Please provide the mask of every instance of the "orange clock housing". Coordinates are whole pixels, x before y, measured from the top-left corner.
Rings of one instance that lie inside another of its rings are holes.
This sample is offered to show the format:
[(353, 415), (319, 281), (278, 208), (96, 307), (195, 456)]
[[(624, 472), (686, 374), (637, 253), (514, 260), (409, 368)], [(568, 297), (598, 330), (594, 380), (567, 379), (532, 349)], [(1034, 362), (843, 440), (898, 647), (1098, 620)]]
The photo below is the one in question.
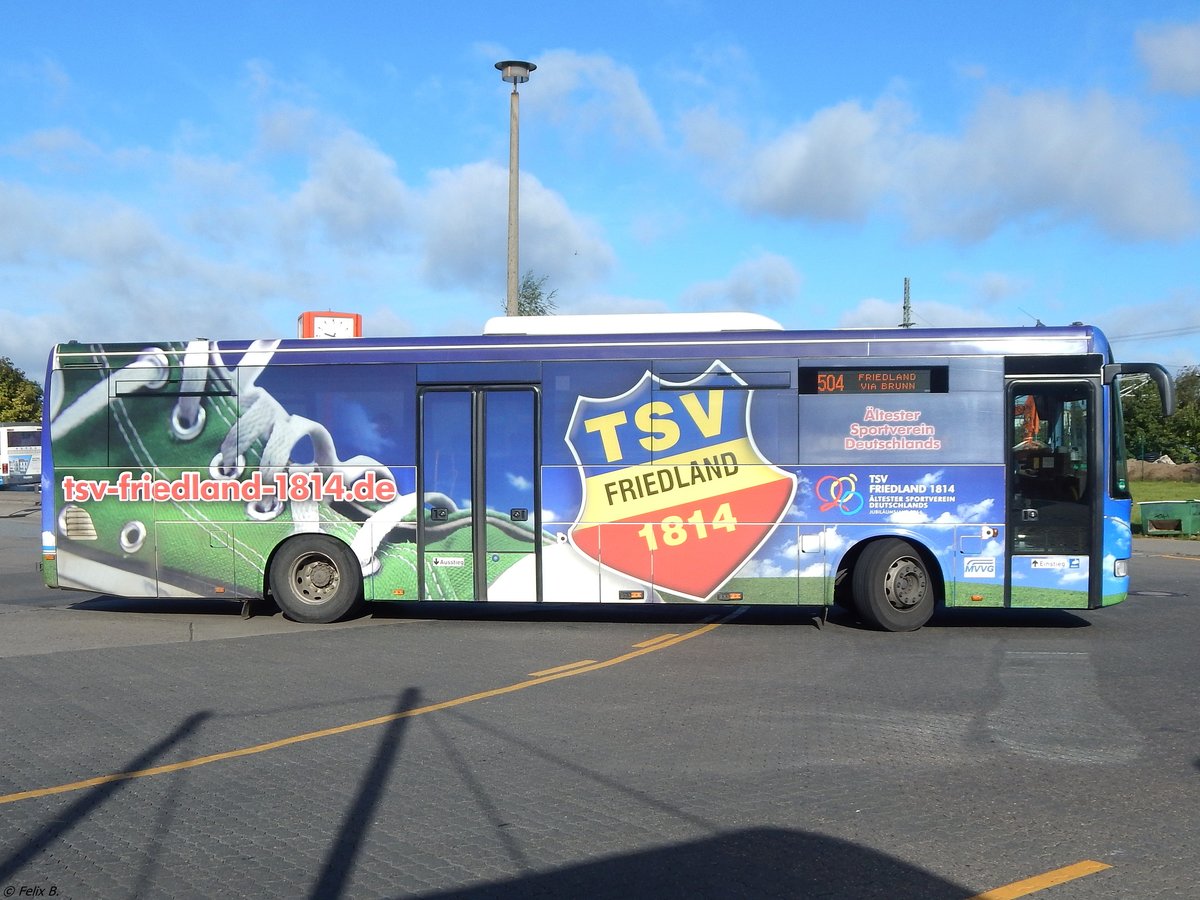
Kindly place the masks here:
[(308, 311), (301, 314), (298, 320), (298, 332), (300, 338), (346, 338), (362, 336), (362, 314), (355, 313), (328, 311)]

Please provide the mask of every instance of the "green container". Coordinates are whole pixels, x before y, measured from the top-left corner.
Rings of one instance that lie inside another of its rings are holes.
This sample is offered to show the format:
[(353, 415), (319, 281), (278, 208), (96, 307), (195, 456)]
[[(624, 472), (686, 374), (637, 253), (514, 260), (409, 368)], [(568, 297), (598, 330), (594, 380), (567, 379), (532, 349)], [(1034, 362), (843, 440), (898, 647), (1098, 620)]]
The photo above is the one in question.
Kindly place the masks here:
[(1142, 530), (1144, 535), (1181, 535), (1192, 536), (1200, 534), (1200, 500), (1183, 500), (1181, 501), (1164, 501), (1144, 502), (1138, 503), (1142, 524)]

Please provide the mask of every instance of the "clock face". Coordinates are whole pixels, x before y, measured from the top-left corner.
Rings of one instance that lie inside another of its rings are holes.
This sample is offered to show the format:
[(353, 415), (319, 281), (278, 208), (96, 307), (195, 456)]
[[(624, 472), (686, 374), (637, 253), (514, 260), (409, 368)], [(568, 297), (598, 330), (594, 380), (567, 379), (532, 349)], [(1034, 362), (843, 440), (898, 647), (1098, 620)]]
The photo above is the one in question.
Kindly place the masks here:
[(314, 316), (313, 321), (313, 336), (320, 338), (347, 338), (354, 337), (354, 320), (348, 317), (330, 316)]

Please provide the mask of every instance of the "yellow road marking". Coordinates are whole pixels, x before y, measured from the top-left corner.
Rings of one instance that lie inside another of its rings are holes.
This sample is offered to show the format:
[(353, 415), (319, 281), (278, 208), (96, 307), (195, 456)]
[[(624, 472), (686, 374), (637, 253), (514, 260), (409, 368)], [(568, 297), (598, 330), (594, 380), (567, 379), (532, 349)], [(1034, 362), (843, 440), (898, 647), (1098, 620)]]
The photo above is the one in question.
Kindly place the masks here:
[(647, 648), (652, 647), (664, 641), (677, 636), (675, 633), (669, 633), (632, 645), (637, 648)]
[(968, 900), (1010, 900), (1021, 897), (1111, 868), (1108, 864), (1090, 860), (1084, 860), (1074, 864), (1057, 869), (973, 896)]
[(571, 667), (527, 680), (505, 686), (374, 718), (309, 732), (251, 746), (144, 769), (113, 773), (55, 786), (0, 795), (0, 805), (76, 791), (111, 783), (177, 772), (209, 764), (258, 754), (310, 741), (385, 724), (398, 720), (453, 708), (477, 701), (505, 695), (563, 678), (598, 671), (683, 642), (710, 632), (740, 614), (745, 609), (739, 608), (717, 622), (711, 622), (689, 632), (665, 639), (649, 647), (640, 648), (610, 659)]
[(589, 659), (575, 662), (552, 668), (529, 673), (530, 677), (538, 678), (572, 670), (576, 668), (595, 663), (597, 661)]

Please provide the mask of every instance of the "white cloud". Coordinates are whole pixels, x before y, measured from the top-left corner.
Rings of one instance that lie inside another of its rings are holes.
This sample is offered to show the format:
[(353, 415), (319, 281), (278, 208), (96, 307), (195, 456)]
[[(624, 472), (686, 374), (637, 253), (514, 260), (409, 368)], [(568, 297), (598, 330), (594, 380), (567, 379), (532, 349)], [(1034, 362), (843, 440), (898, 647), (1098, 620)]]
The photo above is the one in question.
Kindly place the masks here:
[(839, 534), (836, 527), (830, 527), (823, 530), (823, 545), (826, 552), (833, 552), (841, 549), (848, 543), (848, 539), (843, 535)]
[(389, 455), (389, 451), (395, 448), (397, 435), (389, 430), (384, 430), (379, 423), (373, 420), (365, 406), (356, 402), (350, 402), (343, 405), (338, 414), (345, 424), (348, 432), (354, 435), (355, 453), (365, 453), (380, 459), (385, 458)]
[(224, 256), (211, 257), (168, 232), (149, 212), (110, 199), (34, 192), (24, 187), (0, 183), (0, 259), (8, 263), (8, 307), (24, 320), (9, 317), (0, 346), (27, 372), (40, 372), (52, 343), (62, 340), (122, 340), (204, 335), (251, 337), (270, 333), (260, 303), (284, 290), (285, 277)]
[(797, 219), (856, 222), (876, 213), (898, 208), (916, 237), (979, 241), (1012, 224), (1041, 228), (1072, 222), (1087, 222), (1104, 233), (1124, 240), (1177, 239), (1193, 233), (1200, 221), (1200, 208), (1190, 182), (1186, 155), (1180, 146), (1152, 135), (1140, 106), (1097, 90), (1080, 99), (1055, 90), (1021, 93), (988, 90), (957, 136), (918, 131), (914, 112), (905, 101), (885, 97), (870, 108), (848, 101), (821, 110), (750, 151), (748, 164), (722, 157), (708, 149), (720, 143), (712, 136), (724, 130), (738, 137), (738, 130), (708, 111), (695, 112), (687, 122), (687, 148), (699, 157), (720, 167), (734, 184), (733, 196), (747, 211)]
[(272, 235), (281, 229), (276, 223), (282, 216), (283, 201), (272, 193), (270, 186), (262, 173), (239, 162), (212, 157), (198, 157), (180, 153), (173, 156), (169, 163), (170, 192), (182, 209), (182, 228), (228, 253), (259, 244), (264, 235)]
[(753, 578), (761, 578), (796, 577), (798, 571), (795, 567), (782, 564), (776, 559), (753, 559), (736, 572), (738, 577)]
[(1080, 101), (1060, 92), (1035, 91), (1018, 96), (994, 89), (985, 96), (959, 139), (913, 135), (903, 168), (904, 182), (894, 185), (903, 197), (910, 222), (918, 234), (972, 241), (984, 239), (1005, 225), (1016, 222), (1041, 226), (1069, 221), (1089, 221), (1107, 234), (1129, 239), (1179, 238), (1194, 229), (1200, 217), (1187, 175), (1186, 157), (1178, 146), (1156, 139), (1142, 130), (1143, 115), (1137, 106), (1096, 90)]
[(894, 512), (887, 517), (886, 521), (895, 524), (923, 524), (931, 522), (932, 518), (926, 513), (920, 510), (905, 510)]
[[(1117, 344), (1123, 344), (1126, 336), (1153, 335), (1163, 333), (1180, 333), (1187, 329), (1200, 330), (1200, 286), (1189, 286), (1162, 300), (1142, 303), (1134, 308), (1113, 310), (1105, 314), (1099, 321), (1107, 336)], [(1196, 358), (1194, 344), (1191, 363), (1195, 363)], [(1143, 348), (1134, 353), (1145, 353)], [(1154, 345), (1160, 345), (1160, 341), (1156, 340)], [(1156, 353), (1160, 347), (1155, 346)]]
[(14, 311), (6, 316), (6, 325), (0, 332), (0, 357), (8, 357), (27, 377), (44, 385), (46, 368), (50, 350), (57, 342), (77, 337), (84, 338), (85, 334), (75, 331), (66, 317), (55, 315), (23, 315), (19, 312)]
[(324, 128), (324, 117), (314, 108), (278, 102), (262, 112), (257, 121), (258, 137), (258, 151), (265, 154), (298, 153), (307, 152)]
[(982, 522), (986, 521), (995, 503), (994, 498), (987, 498), (975, 504), (958, 504), (955, 520), (962, 522)]
[(886, 111), (870, 111), (853, 102), (845, 102), (818, 112), (809, 120), (796, 125), (755, 151), (735, 193), (748, 209), (787, 218), (797, 217), (842, 221), (864, 220), (894, 176), (882, 133), (887, 130)]
[(0, 154), (31, 161), (42, 171), (75, 171), (90, 163), (101, 155), (100, 148), (73, 128), (57, 127), (38, 130), (22, 136), (0, 148)]
[(555, 298), (563, 301), (559, 307), (559, 312), (566, 314), (599, 314), (603, 313), (615, 315), (645, 313), (662, 313), (671, 311), (666, 302), (660, 299), (610, 295), (602, 292), (590, 292), (564, 298)]
[[(188, 302), (207, 307), (198, 311), (207, 322), (213, 319), (213, 297), (227, 298), (231, 320), (246, 312), (236, 308), (236, 298), (256, 297), (279, 286), (277, 278), (236, 264), (209, 260), (169, 234), (145, 211), (110, 200), (33, 193), (25, 188), (0, 185), (0, 221), (9, 225), (0, 232), (0, 258), (37, 270), (37, 278), (53, 277), (52, 296), (43, 297), (42, 309), (59, 300), (76, 323), (94, 322), (110, 333), (115, 326), (138, 321), (178, 325), (189, 313)], [(54, 263), (49, 272), (40, 266), (46, 258)]]
[(634, 146), (644, 144), (659, 147), (664, 141), (663, 129), (651, 102), (641, 87), (633, 70), (602, 54), (582, 54), (567, 50), (554, 50), (541, 55), (537, 61), (539, 68), (534, 76), (537, 86), (521, 93), (522, 106), (528, 105), (537, 116), (543, 116), (577, 138), (600, 132), (610, 132), (624, 146)]
[[(434, 286), (468, 286), (482, 290), (501, 286), (498, 296), (502, 299), (506, 267), (508, 170), (490, 162), (478, 162), (451, 170), (438, 170), (431, 174), (430, 187), (422, 199), (420, 219), (424, 242), (423, 272)], [(613, 251), (590, 222), (573, 214), (561, 196), (545, 188), (535, 176), (524, 174), (520, 183), (520, 270), (548, 276), (547, 288), (560, 290), (588, 285), (602, 278), (613, 264)]]
[(1081, 569), (1067, 570), (1059, 577), (1057, 587), (1065, 589), (1077, 589), (1085, 588), (1089, 577), (1087, 572)]
[[(848, 540), (839, 534), (835, 526), (821, 531), (823, 554), (801, 551), (800, 543), (794, 540), (788, 540), (775, 548), (769, 558), (761, 554), (747, 563), (737, 574), (742, 577), (823, 577), (829, 574), (829, 556), (843, 548)], [(807, 544), (816, 534), (809, 534)], [(814, 556), (820, 557), (820, 561), (813, 561)]]
[[(304, 308), (355, 308), (367, 314), (367, 333), (411, 334), (414, 326), (399, 314), (407, 304), (425, 304), (423, 331), (475, 331), (485, 313), (498, 312), (503, 298), (507, 194), (507, 171), (487, 162), (434, 172), (425, 186), (404, 183), (392, 159), (365, 136), (315, 110), (281, 105), (259, 118), (260, 129), (241, 156), (117, 149), (101, 152), (75, 131), (36, 132), (12, 139), (0, 153), (28, 168), (38, 148), (67, 160), (88, 155), (99, 184), (112, 176), (135, 177), (144, 189), (126, 201), (98, 193), (37, 190), (18, 180), (0, 180), (0, 263), (7, 265), (7, 295), (13, 308), (31, 310), (17, 338), (0, 337), (0, 348), (29, 373), (41, 372), (51, 343), (68, 338), (104, 341), (202, 335), (230, 338), (270, 335), (269, 318), (277, 307)], [(570, 210), (564, 200), (528, 174), (522, 181), (522, 267), (549, 276), (548, 286), (574, 301), (588, 296), (613, 264), (613, 252), (596, 227)], [(439, 315), (428, 316), (429, 296), (439, 297)]]
[(1192, 96), (1200, 95), (1200, 21), (1187, 24), (1157, 25), (1143, 28), (1138, 31), (1135, 38), (1138, 55), (1150, 75), (1152, 86), (1158, 90)]
[(994, 308), (999, 304), (1028, 291), (1032, 283), (1027, 276), (997, 271), (967, 274), (955, 272), (948, 275), (947, 280), (964, 286), (977, 303), (981, 304), (986, 308)]
[[(913, 317), (917, 324), (935, 327), (964, 327), (998, 325), (1003, 323), (989, 310), (935, 301), (922, 300), (913, 302)], [(868, 298), (842, 313), (837, 326), (845, 328), (889, 328), (898, 325), (901, 317), (898, 303), (894, 300)]]
[(815, 563), (805, 568), (800, 570), (796, 573), (799, 578), (820, 578), (827, 577), (830, 572), (830, 563)]
[[(181, 108), (138, 132), (170, 134), (168, 147), (113, 146), (116, 123), (84, 127), (69, 109), (6, 132), (0, 152), (0, 261), (5, 268), (7, 306), (29, 310), (18, 337), (3, 334), (0, 343), (30, 371), (39, 371), (50, 338), (119, 339), (197, 334), (246, 337), (269, 333), (271, 319), (294, 327), (296, 308), (349, 307), (366, 313), (370, 334), (477, 330), (484, 315), (499, 311), (504, 285), (507, 171), (492, 161), (470, 162), (471, 141), (451, 132), (447, 140), (467, 151), (427, 171), (425, 157), (401, 158), (404, 133), (353, 128), (325, 110), (313, 88), (276, 77), (264, 63), (252, 62), (239, 89), (243, 108), (211, 86), (218, 113)], [(1200, 217), (1182, 150), (1157, 134), (1140, 107), (1098, 91), (1085, 97), (1045, 91), (986, 93), (960, 129), (940, 135), (918, 126), (915, 108), (895, 97), (834, 103), (785, 123), (760, 139), (754, 101), (725, 116), (733, 97), (756, 100), (748, 81), (706, 85), (682, 73), (671, 79), (673, 105), (690, 102), (701, 87), (709, 107), (669, 113), (673, 131), (669, 138), (640, 73), (608, 56), (555, 50), (537, 59), (541, 66), (521, 98), (543, 140), (547, 123), (618, 169), (635, 146), (652, 149), (664, 183), (629, 229), (639, 241), (688, 240), (693, 230), (713, 223), (706, 199), (673, 193), (688, 175), (672, 156), (677, 138), (749, 212), (794, 219), (859, 221), (886, 211), (906, 216), (915, 235), (975, 240), (1011, 226), (1087, 222), (1109, 235), (1139, 239), (1186, 236)], [(669, 308), (768, 308), (794, 303), (803, 283), (794, 263), (772, 251), (749, 249), (724, 276), (662, 298), (613, 295), (605, 281), (616, 267), (614, 250), (599, 224), (574, 210), (548, 162), (521, 182), (521, 269), (548, 275), (562, 312), (664, 311)], [(1026, 281), (991, 272), (968, 284), (974, 293), (963, 305), (919, 300), (915, 309), (919, 325), (1000, 325), (992, 310), (1039, 276), (1033, 262)], [(1186, 72), (1188, 59), (1171, 50), (1197, 26), (1145, 29), (1137, 38), (1150, 72)], [(63, 67), (48, 60), (19, 74), (43, 103), (77, 93)], [(870, 298), (841, 316), (845, 326), (895, 326), (898, 303)], [(1154, 288), (1171, 323), (1195, 307), (1193, 292)], [(686, 271), (686, 261), (631, 259), (623, 275)], [(86, 166), (87, 189), (73, 192), (67, 178), (46, 189), (40, 172), (74, 175)], [(499, 148), (498, 130), (472, 126), (483, 158)], [(1150, 316), (1115, 320), (1116, 331), (1146, 331)], [(651, 184), (642, 158), (631, 184)], [(655, 60), (656, 78), (670, 66)]]
[(704, 162), (717, 165), (723, 170), (731, 170), (735, 167), (744, 165), (749, 152), (746, 138), (741, 128), (725, 118), (714, 108), (706, 107), (687, 111), (679, 116), (677, 127), (682, 136), (684, 150)]
[(935, 519), (926, 512), (919, 510), (905, 510), (894, 512), (888, 516), (887, 521), (896, 524), (922, 524), (933, 523), (938, 527), (985, 521), (994, 503), (993, 499), (989, 498), (974, 504), (958, 504), (954, 512), (943, 512)]
[(415, 333), (416, 329), (411, 319), (398, 315), (393, 309), (381, 307), (364, 314), (363, 327), (365, 335), (374, 336), (401, 336)]
[(56, 236), (63, 220), (64, 206), (22, 185), (0, 181), (0, 261), (12, 264), (31, 262), (34, 257), (54, 256)]
[(641, 244), (653, 245), (667, 236), (677, 234), (685, 229), (689, 223), (687, 216), (679, 210), (656, 205), (652, 210), (636, 213), (631, 217), (629, 229), (630, 235)]
[(717, 281), (703, 282), (693, 286), (683, 293), (681, 301), (684, 306), (692, 309), (713, 310), (739, 309), (752, 310), (785, 305), (795, 300), (801, 284), (801, 278), (789, 260), (777, 254), (763, 252), (754, 258), (736, 266), (727, 278)]
[(345, 130), (321, 149), (311, 163), (308, 177), (291, 200), (290, 217), (295, 227), (307, 224), (320, 227), (329, 241), (339, 247), (350, 250), (388, 248), (394, 245), (406, 219), (411, 202), (409, 190), (397, 176), (394, 162), (357, 132)]

